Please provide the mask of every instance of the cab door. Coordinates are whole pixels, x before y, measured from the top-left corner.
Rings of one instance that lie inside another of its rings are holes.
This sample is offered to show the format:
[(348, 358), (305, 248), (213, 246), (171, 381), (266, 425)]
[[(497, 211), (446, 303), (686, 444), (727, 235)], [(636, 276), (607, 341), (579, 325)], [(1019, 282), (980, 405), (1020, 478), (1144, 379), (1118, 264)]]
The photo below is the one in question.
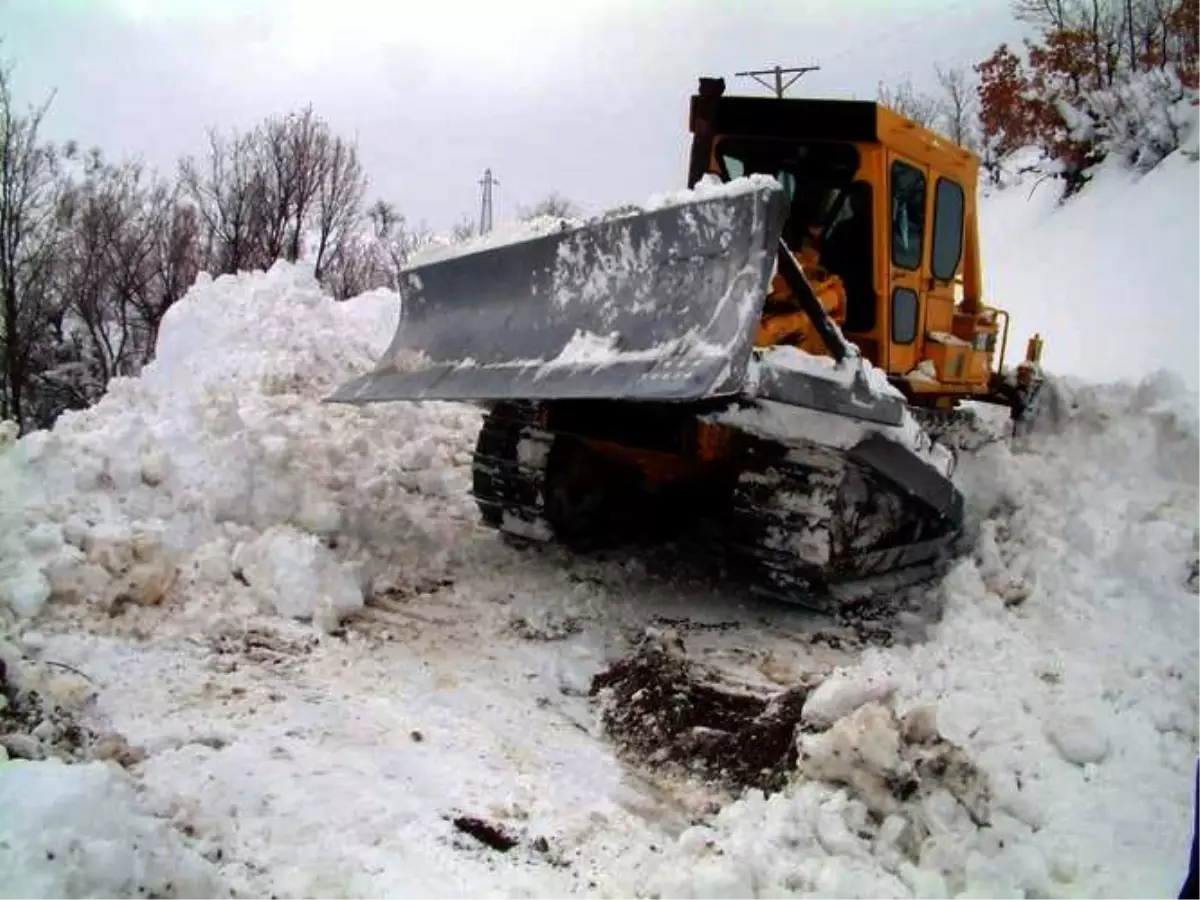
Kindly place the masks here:
[(887, 301), (887, 371), (892, 374), (906, 374), (917, 366), (919, 359), (927, 299), (926, 244), (929, 174), (927, 168), (898, 154), (888, 153), (888, 194), (890, 203), (889, 254), (889, 295)]

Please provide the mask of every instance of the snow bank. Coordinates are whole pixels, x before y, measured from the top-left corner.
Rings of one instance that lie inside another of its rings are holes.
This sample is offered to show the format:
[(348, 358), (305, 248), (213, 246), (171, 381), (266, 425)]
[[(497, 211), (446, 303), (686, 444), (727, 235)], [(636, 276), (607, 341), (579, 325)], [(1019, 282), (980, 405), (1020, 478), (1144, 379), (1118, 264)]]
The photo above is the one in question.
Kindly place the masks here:
[(8, 897), (152, 896), (163, 897), (230, 896), (213, 867), (184, 843), (182, 837), (166, 822), (141, 812), (131, 780), (116, 766), (97, 762), (70, 766), (57, 762), (0, 762), (0, 872), (4, 872), (0, 895)]
[[(227, 605), (238, 601), (328, 623), (363, 603), (363, 594), (434, 571), (452, 550), (442, 538), (446, 514), (466, 506), (461, 466), (469, 460), (467, 439), (479, 413), (462, 406), (400, 404), (363, 410), (319, 403), (330, 387), (370, 368), (390, 340), (398, 317), (398, 299), (390, 292), (376, 291), (342, 304), (328, 298), (303, 268), (280, 263), (267, 272), (201, 280), (164, 318), (155, 360), (138, 378), (116, 380), (100, 403), (88, 410), (64, 415), (52, 431), (29, 434), (1, 456), (0, 515), (5, 516), (0, 601), (14, 613), (29, 617), (49, 599), (86, 601), (104, 608), (156, 604), (179, 594)], [(426, 502), (406, 502), (419, 489)]]
[(1006, 188), (987, 191), (979, 204), (985, 300), (1012, 313), (1009, 360), (1012, 365), (1023, 356), (1027, 338), (1037, 331), (1046, 339), (1043, 361), (1049, 371), (1101, 382), (1120, 380), (1136, 381), (1160, 367), (1177, 371), (1193, 389), (1198, 386), (1200, 346), (1200, 259), (1195, 250), (1200, 241), (1200, 166), (1183, 151), (1175, 151), (1144, 176), (1131, 171), (1116, 157), (1097, 168), (1092, 181), (1061, 207), (1056, 200), (1061, 187), (1051, 180), (1040, 183), (1030, 174)]
[[(724, 809), (711, 823), (690, 829), (666, 853), (647, 855), (634, 865), (640, 884), (663, 895), (1022, 896), (1175, 896), (1185, 874), (1191, 837), (1193, 776), (1200, 729), (1200, 613), (1187, 576), (1196, 559), (1200, 436), (1197, 395), (1161, 372), (1134, 387), (1100, 389), (1073, 382), (1058, 385), (1041, 430), (1020, 445), (994, 444), (963, 460), (958, 471), (979, 536), (974, 557), (958, 564), (941, 587), (946, 614), (928, 643), (867, 651), (860, 665), (840, 670), (813, 694), (803, 716), (830, 737), (800, 736), (801, 751), (826, 753), (825, 764), (801, 766), (815, 777), (769, 798), (754, 793)], [(962, 749), (987, 779), (989, 802), (985, 815), (946, 784), (901, 816), (868, 814), (879, 802), (872, 774), (886, 775), (896, 740), (883, 714), (860, 711), (887, 700), (901, 717), (922, 709), (928, 725)], [(847, 775), (845, 755), (861, 757)]]

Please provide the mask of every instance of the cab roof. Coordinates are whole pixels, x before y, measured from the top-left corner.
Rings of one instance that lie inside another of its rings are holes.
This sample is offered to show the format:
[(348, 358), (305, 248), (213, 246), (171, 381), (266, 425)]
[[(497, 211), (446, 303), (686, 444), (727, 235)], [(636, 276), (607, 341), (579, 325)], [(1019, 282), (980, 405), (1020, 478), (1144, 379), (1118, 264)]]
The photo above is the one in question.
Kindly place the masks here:
[(957, 170), (977, 170), (978, 161), (975, 155), (946, 138), (878, 103), (870, 101), (744, 96), (726, 96), (724, 78), (701, 78), (699, 90), (691, 99), (689, 128), (692, 133), (705, 137), (728, 136), (788, 140), (823, 140), (859, 143), (880, 143), (922, 157), (922, 161)]

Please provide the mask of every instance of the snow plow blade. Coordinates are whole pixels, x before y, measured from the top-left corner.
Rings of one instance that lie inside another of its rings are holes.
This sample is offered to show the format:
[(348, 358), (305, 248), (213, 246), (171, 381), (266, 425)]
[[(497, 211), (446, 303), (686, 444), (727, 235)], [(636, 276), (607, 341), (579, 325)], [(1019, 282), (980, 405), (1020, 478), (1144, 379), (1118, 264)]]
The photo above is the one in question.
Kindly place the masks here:
[(584, 225), (415, 266), (401, 274), (402, 311), (397, 331), (375, 370), (338, 388), (328, 401), (360, 404), (401, 400), (532, 400), (607, 399), (686, 402), (738, 393), (744, 387), (755, 331), (769, 287), (786, 212), (784, 191), (774, 181), (746, 180), (671, 206), (595, 220)]

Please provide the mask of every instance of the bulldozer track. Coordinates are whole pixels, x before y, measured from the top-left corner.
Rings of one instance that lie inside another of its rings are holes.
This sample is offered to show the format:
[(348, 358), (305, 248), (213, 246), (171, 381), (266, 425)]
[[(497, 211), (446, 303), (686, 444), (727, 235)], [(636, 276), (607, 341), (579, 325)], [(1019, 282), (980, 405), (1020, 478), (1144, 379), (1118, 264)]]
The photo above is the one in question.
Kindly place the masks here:
[[(814, 444), (794, 449), (764, 467), (745, 470), (739, 475), (728, 502), (699, 530), (707, 549), (749, 582), (752, 592), (825, 610), (932, 581), (942, 574), (954, 556), (962, 528), (961, 514), (947, 515), (931, 510), (875, 471), (841, 452)], [(486, 524), (521, 542), (555, 541), (556, 530), (546, 514), (548, 460), (557, 435), (540, 427), (535, 404), (499, 404), (484, 420), (473, 463), (473, 494)]]

